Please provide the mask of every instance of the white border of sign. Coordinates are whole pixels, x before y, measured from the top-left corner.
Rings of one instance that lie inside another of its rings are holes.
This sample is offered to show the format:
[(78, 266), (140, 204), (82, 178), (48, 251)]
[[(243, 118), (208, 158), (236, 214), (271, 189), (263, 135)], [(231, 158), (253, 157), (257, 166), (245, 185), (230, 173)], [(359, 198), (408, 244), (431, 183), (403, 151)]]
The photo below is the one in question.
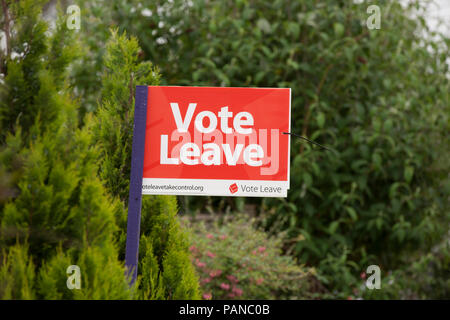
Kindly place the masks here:
[[(159, 194), (172, 195), (194, 195), (203, 196), (207, 195), (216, 196), (231, 196), (254, 197), (287, 197), (286, 181), (239, 180), (185, 179), (172, 179), (150, 178), (143, 178), (142, 194), (147, 195), (155, 195)], [(238, 190), (232, 194), (229, 188), (236, 183)]]

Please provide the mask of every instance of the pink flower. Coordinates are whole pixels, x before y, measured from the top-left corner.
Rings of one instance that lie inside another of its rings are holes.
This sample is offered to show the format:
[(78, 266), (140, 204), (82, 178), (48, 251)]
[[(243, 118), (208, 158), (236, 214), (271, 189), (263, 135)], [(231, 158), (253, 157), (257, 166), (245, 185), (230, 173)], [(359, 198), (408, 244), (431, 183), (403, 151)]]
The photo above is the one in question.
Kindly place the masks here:
[(231, 293), (230, 294), (229, 292), (228, 297), (233, 298), (235, 297), (235, 294)]
[(221, 235), (220, 238), (222, 240), (224, 240), (228, 237), (225, 235)]
[(203, 293), (203, 298), (207, 300), (210, 300), (212, 297), (211, 293), (205, 293), (204, 295)]
[(261, 245), (258, 249), (259, 252), (261, 253), (265, 251), (266, 249), (266, 247), (262, 246)]
[(212, 258), (214, 258), (216, 255), (215, 254), (209, 251), (205, 254), (209, 257)]
[(214, 270), (216, 271), (212, 271), (209, 273), (210, 277), (214, 278), (215, 277), (220, 276), (222, 272), (221, 270)]
[(198, 261), (197, 263), (197, 267), (202, 268), (206, 266), (206, 264), (202, 262)]
[(366, 277), (366, 273), (364, 272), (363, 271), (360, 275), (361, 279), (365, 279)]
[(211, 234), (208, 234), (205, 236), (209, 239), (213, 239), (215, 237)]
[(195, 245), (192, 245), (189, 249), (191, 252), (198, 250), (197, 249)]
[(220, 289), (221, 288), (225, 290), (229, 290), (230, 289), (230, 285), (225, 283), (221, 283), (220, 285)]
[(257, 279), (256, 280), (256, 284), (259, 285), (265, 280), (263, 278), (259, 278)]
[(228, 275), (227, 278), (230, 282), (237, 283), (238, 281), (238, 279), (233, 275)]
[(211, 282), (212, 279), (208, 277), (209, 278), (205, 278), (201, 280), (201, 283), (204, 284)]
[(241, 288), (234, 287), (232, 291), (237, 295), (235, 296), (241, 296), (243, 294), (243, 290), (239, 289)]

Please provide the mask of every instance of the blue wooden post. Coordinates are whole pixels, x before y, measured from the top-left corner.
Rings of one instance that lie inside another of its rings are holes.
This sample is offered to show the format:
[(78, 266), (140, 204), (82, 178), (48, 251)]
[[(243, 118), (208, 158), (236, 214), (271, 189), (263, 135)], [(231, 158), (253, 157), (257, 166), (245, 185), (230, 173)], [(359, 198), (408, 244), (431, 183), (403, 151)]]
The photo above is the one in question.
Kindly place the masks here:
[(145, 148), (145, 138), (147, 111), (148, 86), (136, 86), (133, 136), (130, 180), (128, 209), (127, 232), (126, 247), (125, 264), (127, 271), (127, 275), (131, 277), (131, 285), (135, 283), (137, 275), (139, 247), (142, 194), (143, 172)]

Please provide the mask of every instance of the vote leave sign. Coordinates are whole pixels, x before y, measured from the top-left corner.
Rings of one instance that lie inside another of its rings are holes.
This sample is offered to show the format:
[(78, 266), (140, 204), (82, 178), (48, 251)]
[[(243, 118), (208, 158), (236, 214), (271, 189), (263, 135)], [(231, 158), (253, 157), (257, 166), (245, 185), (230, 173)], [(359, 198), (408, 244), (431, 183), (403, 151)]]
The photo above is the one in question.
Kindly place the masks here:
[(286, 197), (289, 186), (289, 164), (290, 136), (282, 133), (290, 131), (290, 106), (291, 94), (290, 89), (278, 88), (242, 88), (149, 86), (147, 97), (144, 162), (143, 169), (142, 194), (202, 195), (231, 196)]

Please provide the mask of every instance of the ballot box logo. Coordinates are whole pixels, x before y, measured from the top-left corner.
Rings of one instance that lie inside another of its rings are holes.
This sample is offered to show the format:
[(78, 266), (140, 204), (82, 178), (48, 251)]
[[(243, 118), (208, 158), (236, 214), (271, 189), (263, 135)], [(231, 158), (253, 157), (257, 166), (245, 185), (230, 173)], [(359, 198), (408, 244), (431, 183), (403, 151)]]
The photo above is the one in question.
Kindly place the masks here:
[(236, 183), (235, 183), (231, 185), (230, 184), (229, 190), (231, 193), (232, 194), (236, 193), (238, 191), (238, 187)]

